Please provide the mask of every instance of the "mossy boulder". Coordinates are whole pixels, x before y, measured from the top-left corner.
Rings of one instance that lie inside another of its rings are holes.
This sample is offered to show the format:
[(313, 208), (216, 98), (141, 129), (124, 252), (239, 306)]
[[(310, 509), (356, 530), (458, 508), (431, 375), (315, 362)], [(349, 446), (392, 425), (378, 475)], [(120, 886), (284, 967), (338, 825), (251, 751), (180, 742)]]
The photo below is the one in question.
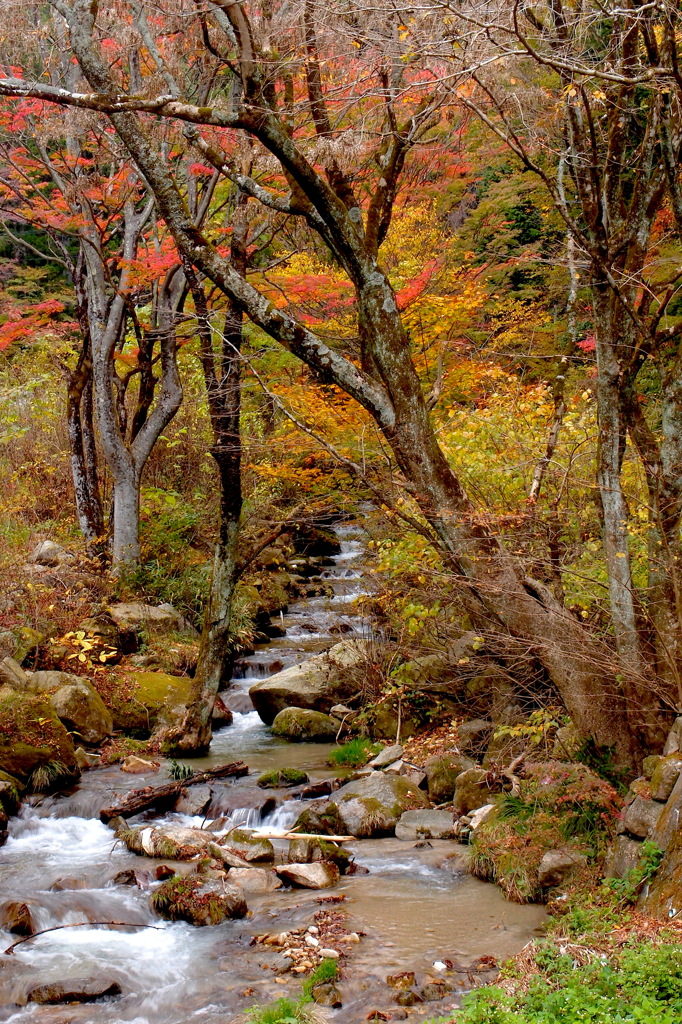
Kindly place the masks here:
[(287, 857), (288, 863), (312, 863), (320, 861), (328, 862), (335, 864), (341, 874), (345, 874), (353, 859), (353, 855), (336, 843), (321, 839), (295, 839), (290, 842)]
[(55, 788), (77, 779), (80, 775), (71, 738), (48, 701), (41, 697), (17, 692), (3, 688), (0, 692), (0, 769), (23, 782), (29, 782), (32, 788), (41, 790)]
[(257, 785), (261, 788), (286, 788), (303, 785), (309, 782), (309, 777), (307, 773), (301, 769), (291, 768), (285, 768), (280, 770), (270, 770), (262, 773), (257, 780)]
[(270, 841), (254, 832), (243, 829), (235, 829), (229, 833), (223, 841), (225, 846), (236, 853), (246, 861), (251, 863), (274, 862), (274, 847)]
[(294, 707), (289, 707), (279, 712), (273, 721), (272, 728), (273, 735), (293, 741), (306, 742), (332, 742), (335, 738), (339, 729), (338, 723), (328, 715), (317, 711)]
[(293, 828), (300, 832), (310, 833), (320, 835), (338, 835), (343, 833), (344, 827), (337, 805), (333, 803), (314, 802), (304, 809), (297, 819)]
[(113, 731), (113, 723), (112, 716), (100, 696), (90, 682), (83, 678), (69, 673), (57, 671), (39, 671), (28, 674), (28, 687), (31, 692), (50, 695), (49, 701), (58, 716), (69, 732), (76, 732), (83, 742), (91, 746), (101, 744)]
[(457, 814), (466, 815), (490, 802), (493, 794), (500, 791), (500, 784), (494, 785), (489, 778), (488, 772), (484, 769), (475, 766), (464, 771), (457, 776), (453, 801), (454, 810)]
[(444, 803), (452, 799), (455, 793), (457, 776), (477, 766), (475, 761), (455, 750), (450, 750), (434, 756), (428, 759), (423, 767), (427, 777), (428, 794), (431, 801), (436, 804)]
[(172, 921), (185, 921), (196, 926), (216, 925), (227, 919), (244, 917), (247, 912), (247, 906), (242, 889), (220, 880), (206, 879), (199, 876), (174, 877), (162, 884), (150, 898), (150, 904), (153, 910), (161, 916)]
[(331, 802), (338, 808), (338, 813), (345, 830), (352, 835), (359, 837), (379, 836), (392, 834), (399, 819), (405, 811), (428, 807), (428, 800), (419, 788), (403, 776), (390, 776), (380, 772), (373, 772), (369, 775), (347, 784), (335, 793)]
[(169, 709), (187, 706), (191, 698), (193, 682), (191, 678), (182, 676), (175, 676), (162, 672), (131, 672), (113, 692), (107, 695), (107, 702), (111, 710), (115, 728), (131, 734), (138, 738), (147, 738)]
[(650, 791), (652, 800), (664, 802), (669, 798), (676, 783), (682, 773), (682, 758), (678, 752), (660, 759), (653, 771), (651, 776)]

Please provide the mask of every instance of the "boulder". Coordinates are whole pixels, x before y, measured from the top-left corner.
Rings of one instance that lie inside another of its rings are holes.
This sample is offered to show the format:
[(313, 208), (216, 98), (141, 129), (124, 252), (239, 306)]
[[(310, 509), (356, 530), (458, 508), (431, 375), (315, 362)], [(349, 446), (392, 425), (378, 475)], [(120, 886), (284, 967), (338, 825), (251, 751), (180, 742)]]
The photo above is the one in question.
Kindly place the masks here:
[(428, 800), (418, 787), (402, 776), (387, 776), (381, 772), (373, 772), (368, 776), (347, 784), (337, 791), (330, 802), (335, 805), (345, 830), (354, 836), (365, 837), (392, 834), (399, 819), (405, 811), (428, 807)]
[(651, 775), (650, 788), (650, 795), (653, 800), (664, 802), (668, 800), (678, 779), (682, 773), (682, 758), (677, 754), (672, 754), (659, 760)]
[(641, 856), (642, 848), (642, 843), (623, 835), (618, 835), (607, 853), (604, 865), (604, 877), (622, 878), (626, 877), (630, 871), (637, 867)]
[(452, 812), (432, 810), (414, 810), (405, 812), (400, 818), (395, 828), (395, 834), (397, 838), (402, 840), (441, 839), (453, 838), (453, 819)]
[(118, 828), (116, 835), (132, 852), (152, 857), (158, 857), (182, 861), (188, 861), (196, 858), (209, 856), (231, 867), (249, 867), (248, 863), (245, 859), (219, 843), (213, 833), (208, 830), (189, 828), (173, 824), (155, 826), (148, 826), (131, 829), (127, 827)]
[(637, 796), (627, 808), (623, 816), (622, 825), (625, 830), (635, 836), (643, 839), (647, 837), (656, 824), (661, 814), (662, 809), (660, 804), (652, 800)]
[(29, 936), (34, 934), (36, 930), (32, 912), (28, 903), (17, 900), (11, 900), (0, 905), (0, 928), (13, 934), (21, 936)]
[(344, 640), (323, 654), (314, 656), (301, 664), (293, 666), (260, 681), (250, 688), (249, 692), (255, 708), (264, 722), (270, 726), (278, 713), (287, 708), (295, 707), (327, 712), (335, 705), (349, 699), (358, 692), (358, 670), (367, 656), (367, 643), (359, 640)]
[(242, 888), (217, 879), (204, 879), (199, 876), (191, 876), (186, 878), (174, 877), (163, 883), (150, 898), (151, 907), (161, 916), (172, 921), (185, 921), (196, 926), (216, 925), (227, 919), (244, 917), (248, 911)]
[(133, 689), (131, 696), (124, 699), (115, 698), (112, 702), (112, 714), (115, 728), (120, 729), (139, 738), (148, 738), (150, 734), (163, 718), (169, 708), (184, 708), (192, 698), (193, 679), (185, 676), (174, 676), (164, 672), (138, 671), (127, 674), (127, 678)]
[(274, 858), (274, 848), (270, 840), (259, 835), (255, 832), (239, 828), (230, 832), (224, 839), (224, 844), (249, 863), (273, 862)]
[(678, 779), (664, 807), (659, 806), (660, 814), (648, 838), (662, 850), (666, 851), (678, 829), (682, 812), (682, 775)]
[(73, 560), (73, 555), (69, 556), (65, 550), (60, 544), (48, 539), (37, 544), (29, 557), (28, 561), (31, 563), (48, 567), (56, 567), (65, 561), (69, 561)]
[(229, 882), (235, 885), (247, 894), (265, 894), (281, 888), (282, 882), (272, 870), (259, 868), (231, 868), (228, 874)]
[(287, 857), (287, 863), (313, 863), (321, 861), (335, 864), (341, 874), (345, 874), (353, 861), (353, 855), (348, 851), (336, 843), (322, 839), (295, 839), (290, 841)]
[(27, 674), (24, 670), (14, 658), (8, 656), (0, 659), (0, 686), (7, 687), (19, 691), (27, 689), (28, 678)]
[(144, 774), (157, 772), (160, 767), (160, 762), (147, 760), (131, 753), (124, 759), (120, 766), (122, 771), (129, 774)]
[(77, 733), (84, 743), (93, 746), (100, 744), (113, 733), (113, 723), (112, 716), (94, 687), (86, 680), (80, 677), (60, 672), (36, 672), (30, 674), (30, 688), (39, 687), (41, 692), (51, 693), (50, 703), (68, 731)]
[(233, 713), (224, 703), (220, 697), (216, 697), (212, 714), (212, 725), (214, 729), (218, 729), (227, 727), (233, 724)]
[(333, 864), (329, 862), (314, 862), (312, 863), (291, 863), (276, 867), (276, 873), (286, 883), (296, 887), (318, 890), (331, 887), (337, 884), (339, 880), (339, 869)]
[(87, 618), (79, 623), (77, 628), (88, 636), (95, 637), (106, 647), (116, 650), (123, 655), (133, 654), (139, 650), (139, 639), (136, 628), (119, 625), (106, 610)]
[(495, 804), (491, 803), (487, 803), (477, 808), (469, 815), (469, 828), (471, 832), (475, 832), (482, 824), (492, 817), (497, 808)]
[(676, 830), (670, 840), (664, 857), (655, 875), (644, 888), (638, 906), (645, 914), (666, 921), (677, 916), (682, 909), (682, 830)]
[(543, 856), (538, 867), (538, 878), (540, 885), (544, 888), (554, 887), (563, 884), (578, 868), (586, 866), (587, 860), (586, 855), (566, 850), (560, 850), (556, 849), (547, 851)]
[(459, 751), (463, 754), (478, 757), (483, 754), (491, 738), (494, 728), (494, 722), (481, 719), (473, 719), (462, 723), (457, 728), (457, 741)]
[(262, 773), (257, 780), (257, 785), (261, 788), (289, 788), (293, 786), (306, 785), (309, 781), (309, 777), (306, 772), (300, 769), (292, 768), (285, 768), (281, 770), (270, 770)]
[(52, 1004), (93, 1002), (103, 998), (120, 995), (122, 990), (117, 981), (98, 975), (45, 983), (31, 988), (27, 994), (29, 1001), (39, 1004)]
[(466, 815), (489, 802), (491, 791), (487, 783), (487, 772), (482, 768), (473, 767), (457, 775), (453, 804), (455, 812), (461, 815)]
[(169, 603), (164, 603), (158, 606), (154, 606), (138, 602), (114, 604), (108, 607), (107, 613), (119, 627), (126, 629), (145, 629), (151, 632), (162, 634), (174, 633), (187, 633), (196, 636), (196, 631), (186, 619)]
[(664, 757), (682, 750), (682, 716), (678, 716), (669, 732), (663, 751)]
[(321, 835), (337, 835), (343, 833), (344, 827), (337, 805), (333, 803), (326, 803), (319, 801), (311, 804), (302, 811), (295, 823), (293, 828), (300, 832), (311, 833)]
[(556, 760), (570, 762), (574, 760), (576, 755), (585, 742), (585, 738), (581, 735), (571, 722), (556, 731), (553, 745), (552, 758)]
[(182, 790), (174, 808), (176, 812), (192, 816), (198, 816), (206, 809), (212, 797), (212, 791), (208, 785), (196, 785)]
[(3, 688), (0, 692), (0, 769), (23, 782), (29, 782), (33, 789), (44, 791), (74, 781), (80, 774), (76, 760), (73, 742), (52, 707), (44, 698)]
[(272, 724), (272, 735), (295, 741), (306, 742), (332, 742), (336, 737), (339, 728), (338, 723), (328, 715), (317, 711), (295, 707), (290, 707), (284, 709), (277, 714)]
[(476, 762), (455, 750), (451, 750), (434, 756), (426, 761), (424, 768), (427, 777), (428, 795), (432, 802), (438, 804), (451, 800), (455, 794), (456, 782), (458, 776), (467, 771), (476, 768)]

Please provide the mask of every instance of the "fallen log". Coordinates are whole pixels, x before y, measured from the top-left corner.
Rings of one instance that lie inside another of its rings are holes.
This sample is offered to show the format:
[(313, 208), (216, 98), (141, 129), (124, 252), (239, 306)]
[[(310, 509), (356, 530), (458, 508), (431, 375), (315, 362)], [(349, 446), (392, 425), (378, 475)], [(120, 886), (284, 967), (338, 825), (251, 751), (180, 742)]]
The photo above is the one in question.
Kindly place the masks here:
[(129, 792), (118, 803), (102, 809), (100, 813), (100, 820), (105, 823), (118, 816), (128, 818), (152, 807), (160, 809), (168, 808), (187, 787), (228, 777), (240, 777), (248, 774), (248, 766), (242, 762), (235, 762), (195, 774), (187, 778), (159, 786), (149, 786)]
[(294, 829), (289, 830), (285, 829), (263, 828), (258, 828), (255, 833), (259, 837), (271, 839), (283, 839), (288, 840), (303, 839), (320, 840), (339, 843), (356, 841), (357, 837), (350, 835), (336, 835), (318, 834), (298, 832)]

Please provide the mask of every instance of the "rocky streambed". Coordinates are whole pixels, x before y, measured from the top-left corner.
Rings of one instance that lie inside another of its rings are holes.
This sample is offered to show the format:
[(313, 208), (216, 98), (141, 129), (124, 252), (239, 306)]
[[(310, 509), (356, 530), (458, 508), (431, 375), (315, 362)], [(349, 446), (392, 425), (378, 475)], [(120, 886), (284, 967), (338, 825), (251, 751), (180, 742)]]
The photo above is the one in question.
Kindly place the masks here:
[[(99, 819), (101, 810), (130, 790), (169, 782), (166, 763), (131, 776), (116, 766), (88, 771), (71, 793), (33, 798), (10, 823), (10, 836), (0, 852), (0, 904), (14, 905), (0, 932), (0, 950), (20, 942), (11, 953), (0, 954), (0, 1020), (19, 1022), (124, 1022), (151, 1024), (230, 1022), (250, 1006), (300, 992), (300, 981), (323, 957), (339, 959), (340, 980), (315, 993), (331, 1020), (418, 1019), (444, 1014), (468, 989), (494, 979), (496, 962), (520, 950), (545, 919), (541, 907), (506, 903), (499, 890), (466, 874), (465, 849), (452, 839), (419, 840), (410, 828), (397, 829), (406, 838), (369, 838), (338, 844), (348, 854), (322, 878), (320, 861), (305, 864), (308, 877), (293, 866), (317, 857), (318, 842), (279, 838), (326, 787), (344, 793), (338, 771), (327, 764), (332, 742), (291, 743), (276, 737), (253, 708), (248, 690), (272, 673), (303, 662), (333, 644), (341, 635), (361, 638), (366, 628), (353, 603), (363, 590), (361, 537), (356, 527), (340, 527), (341, 551), (310, 586), (310, 596), (273, 621), (273, 632), (283, 634), (242, 661), (225, 696), (234, 724), (216, 733), (209, 757), (191, 762), (196, 772), (232, 761), (246, 761), (250, 774), (187, 788), (173, 810), (148, 810), (113, 829)], [(163, 889), (192, 873), (205, 887), (207, 920), (216, 910), (216, 894), (235, 889), (230, 918), (202, 927), (164, 917)], [(259, 774), (293, 768), (308, 774), (308, 786), (261, 788)], [(154, 845), (153, 837), (197, 837), (219, 848), (195, 849), (193, 861), (175, 845)]]

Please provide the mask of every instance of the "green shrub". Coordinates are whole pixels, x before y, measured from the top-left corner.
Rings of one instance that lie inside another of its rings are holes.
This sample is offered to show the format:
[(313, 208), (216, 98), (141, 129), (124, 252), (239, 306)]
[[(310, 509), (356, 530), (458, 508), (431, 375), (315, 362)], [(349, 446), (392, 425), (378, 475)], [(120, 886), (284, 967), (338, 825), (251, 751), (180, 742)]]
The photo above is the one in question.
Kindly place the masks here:
[(377, 754), (382, 749), (380, 744), (373, 743), (365, 737), (357, 737), (340, 746), (331, 752), (329, 756), (329, 763), (338, 766), (360, 767), (366, 764), (369, 759)]

